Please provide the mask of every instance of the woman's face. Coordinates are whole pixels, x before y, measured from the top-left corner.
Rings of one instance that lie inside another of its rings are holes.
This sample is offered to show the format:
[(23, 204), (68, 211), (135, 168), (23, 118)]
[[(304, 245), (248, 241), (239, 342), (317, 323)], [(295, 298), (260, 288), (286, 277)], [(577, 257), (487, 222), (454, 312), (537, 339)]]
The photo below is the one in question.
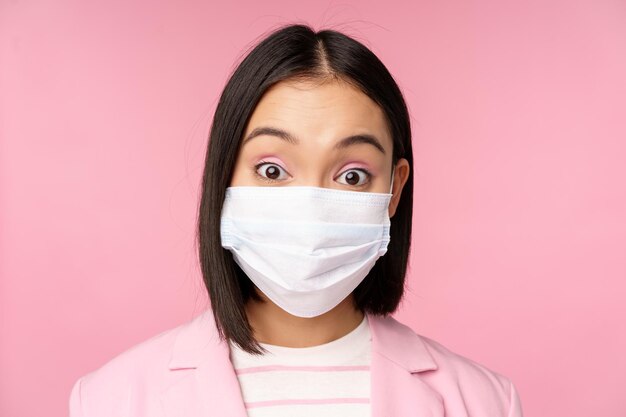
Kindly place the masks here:
[[(284, 81), (273, 86), (266, 92), (257, 105), (245, 130), (231, 181), (230, 186), (312, 186), (355, 191), (386, 193), (390, 191), (392, 155), (392, 140), (381, 108), (362, 92), (344, 82), (334, 81), (323, 84), (299, 81)], [(408, 162), (402, 158), (395, 167), (393, 196), (389, 208), (390, 217), (394, 214), (402, 188), (408, 176)]]

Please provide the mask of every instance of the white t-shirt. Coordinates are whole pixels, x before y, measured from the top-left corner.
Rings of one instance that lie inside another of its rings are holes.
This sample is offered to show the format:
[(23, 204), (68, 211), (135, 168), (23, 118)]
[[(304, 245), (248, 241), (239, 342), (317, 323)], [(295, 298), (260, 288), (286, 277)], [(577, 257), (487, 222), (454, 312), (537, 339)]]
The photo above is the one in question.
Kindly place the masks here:
[(370, 378), (371, 338), (366, 314), (363, 321), (349, 333), (340, 338), (325, 344), (310, 347), (296, 348), (260, 343), (269, 353), (258, 356), (247, 353), (231, 342), (230, 346), (231, 352), (230, 357), (236, 372), (247, 411), (248, 417), (363, 417), (370, 416)]

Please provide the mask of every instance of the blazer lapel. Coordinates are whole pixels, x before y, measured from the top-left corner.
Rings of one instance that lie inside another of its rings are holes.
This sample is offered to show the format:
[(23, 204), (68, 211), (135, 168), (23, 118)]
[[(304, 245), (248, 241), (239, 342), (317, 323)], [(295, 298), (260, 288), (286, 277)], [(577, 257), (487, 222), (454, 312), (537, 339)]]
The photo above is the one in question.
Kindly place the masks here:
[[(248, 417), (236, 374), (230, 360), (228, 344), (219, 338), (211, 310), (207, 310), (189, 323), (182, 326), (176, 338), (169, 365), (170, 370), (174, 375), (173, 382), (161, 392), (161, 403), (165, 417)], [(437, 365), (419, 336), (408, 327), (389, 316), (383, 317), (367, 314), (372, 340), (372, 350), (370, 371), (371, 385), (371, 417), (444, 417), (444, 410), (442, 397), (421, 380), (419, 373), (438, 369)]]
[(444, 417), (444, 409), (443, 400), (439, 394), (428, 386), (418, 375), (422, 372), (436, 370), (438, 367), (422, 340), (412, 329), (389, 316), (385, 317), (368, 315), (368, 319), (372, 340), (372, 351), (370, 371), (371, 385), (371, 396), (370, 400), (372, 417)]
[(212, 313), (209, 309), (194, 319), (187, 325), (183, 326), (177, 337), (169, 364), (170, 371), (174, 373), (180, 373), (180, 377), (161, 393), (161, 404), (163, 408), (164, 415), (168, 417), (209, 417), (213, 416), (226, 417), (248, 417), (241, 393), (237, 377), (229, 357), (229, 345), (220, 339), (215, 324)]

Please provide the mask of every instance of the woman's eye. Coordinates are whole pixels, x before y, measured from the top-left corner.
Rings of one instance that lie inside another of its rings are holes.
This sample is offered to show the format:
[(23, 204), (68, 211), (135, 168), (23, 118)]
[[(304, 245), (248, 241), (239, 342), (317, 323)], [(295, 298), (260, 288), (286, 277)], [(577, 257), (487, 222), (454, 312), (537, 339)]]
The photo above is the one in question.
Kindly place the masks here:
[(367, 184), (369, 181), (371, 176), (369, 172), (363, 169), (350, 169), (341, 174), (338, 178), (344, 178), (344, 182), (340, 182), (348, 185), (355, 186), (361, 186)]
[(274, 163), (265, 162), (261, 162), (255, 166), (255, 172), (261, 179), (273, 181), (277, 180), (281, 180), (286, 178), (286, 172), (283, 168), (278, 165)]

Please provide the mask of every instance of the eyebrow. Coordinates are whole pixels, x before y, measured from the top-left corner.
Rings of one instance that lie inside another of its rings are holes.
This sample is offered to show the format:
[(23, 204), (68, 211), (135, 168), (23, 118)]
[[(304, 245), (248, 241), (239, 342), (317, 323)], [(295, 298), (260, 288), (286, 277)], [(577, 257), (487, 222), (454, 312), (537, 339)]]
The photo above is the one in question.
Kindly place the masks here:
[[(277, 137), (289, 143), (296, 145), (299, 143), (299, 139), (290, 133), (284, 130), (278, 128), (266, 126), (262, 126), (254, 129), (243, 141), (242, 145), (246, 143), (257, 136), (266, 135)], [(355, 144), (369, 144), (373, 146), (385, 155), (385, 150), (376, 136), (369, 134), (355, 134), (357, 135), (352, 135), (342, 138), (334, 147), (334, 149), (343, 149)]]

